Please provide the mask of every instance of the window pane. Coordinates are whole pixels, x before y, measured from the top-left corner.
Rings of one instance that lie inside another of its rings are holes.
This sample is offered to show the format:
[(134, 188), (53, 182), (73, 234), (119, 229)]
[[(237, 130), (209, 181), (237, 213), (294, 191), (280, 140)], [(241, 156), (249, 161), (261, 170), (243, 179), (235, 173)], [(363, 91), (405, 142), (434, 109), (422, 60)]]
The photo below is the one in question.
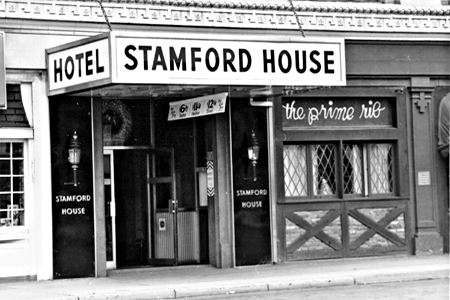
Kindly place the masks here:
[(24, 210), (20, 210), (20, 212), (19, 210), (16, 216), (16, 222), (15, 226), (16, 225), (22, 226), (25, 225), (25, 212)]
[(16, 158), (22, 158), (23, 156), (23, 144), (21, 143), (12, 143), (13, 147), (13, 157)]
[(10, 175), (11, 173), (11, 167), (10, 160), (0, 160), (0, 174), (3, 175)]
[(370, 148), (370, 176), (371, 190), (372, 194), (384, 194), (393, 192), (393, 165), (392, 144), (371, 144), (369, 150)]
[(284, 145), (284, 172), (285, 194), (286, 197), (290, 197), (307, 196), (307, 175), (306, 152), (306, 145)]
[(24, 191), (24, 178), (22, 177), (13, 177), (13, 191)]
[(24, 225), (24, 198), (24, 194), (14, 194), (13, 197), (13, 210), (14, 208), (13, 215), (13, 223), (15, 226)]
[(13, 160), (13, 174), (16, 175), (23, 175), (23, 160)]
[(10, 143), (0, 143), (0, 157), (5, 158), (9, 158), (10, 156)]
[(17, 208), (22, 209), (24, 208), (24, 194), (14, 194), (13, 197), (13, 206), (14, 204)]
[(7, 209), (7, 206), (11, 204), (11, 196), (9, 195), (10, 194), (6, 195), (2, 194), (4, 195), (0, 195), (0, 209)]
[(7, 191), (11, 191), (11, 178), (9, 177), (0, 177), (0, 191), (3, 192)]
[(334, 145), (328, 144), (321, 145), (312, 145), (313, 174), (314, 194), (319, 196), (328, 195), (332, 195), (336, 194), (336, 172), (335, 149)]
[(10, 195), (0, 195), (0, 227), (3, 227), (12, 226), (11, 209), (11, 200)]
[(358, 145), (344, 144), (343, 149), (343, 166), (344, 188), (344, 194), (363, 194), (363, 178), (362, 147)]

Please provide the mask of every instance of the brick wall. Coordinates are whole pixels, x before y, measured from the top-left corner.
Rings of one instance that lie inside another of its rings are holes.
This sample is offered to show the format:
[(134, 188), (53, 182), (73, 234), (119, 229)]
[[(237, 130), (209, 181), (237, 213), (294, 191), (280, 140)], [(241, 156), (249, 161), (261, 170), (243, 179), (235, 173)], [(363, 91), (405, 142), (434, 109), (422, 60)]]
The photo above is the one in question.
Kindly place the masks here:
[[(288, 259), (296, 259), (333, 256), (336, 256), (333, 249), (315, 237), (312, 237), (292, 254), (288, 255)], [(384, 252), (398, 248), (388, 240), (378, 234), (376, 234), (368, 240), (357, 249), (351, 249), (369, 253)], [(298, 238), (307, 233), (306, 230), (287, 220), (286, 221), (286, 245), (288, 246)], [(317, 210), (313, 211), (299, 211), (294, 213), (313, 226), (319, 222), (328, 212), (328, 210)], [(349, 231), (349, 239), (351, 243), (361, 236), (368, 228), (348, 215)], [(322, 229), (327, 235), (342, 243), (342, 237), (341, 218), (339, 217)], [(403, 214), (386, 226), (386, 229), (400, 238), (405, 240), (405, 222)], [(375, 222), (379, 221), (390, 212), (392, 208), (372, 208), (370, 209), (358, 209), (358, 211)]]
[(0, 127), (30, 127), (26, 116), (21, 97), (20, 85), (7, 85), (7, 109), (0, 109)]

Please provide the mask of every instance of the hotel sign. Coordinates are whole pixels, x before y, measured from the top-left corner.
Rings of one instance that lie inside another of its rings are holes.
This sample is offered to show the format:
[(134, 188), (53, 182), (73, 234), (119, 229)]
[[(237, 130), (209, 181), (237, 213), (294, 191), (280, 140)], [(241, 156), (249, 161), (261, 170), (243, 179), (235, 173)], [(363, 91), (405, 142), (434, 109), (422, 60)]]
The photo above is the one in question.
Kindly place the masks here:
[(50, 86), (51, 90), (57, 90), (72, 86), (77, 86), (81, 87), (91, 82), (103, 80), (108, 80), (110, 76), (109, 64), (108, 60), (109, 54), (109, 43), (108, 39), (102, 39), (89, 43), (57, 52), (49, 56), (50, 60), (48, 63), (48, 70)]
[(345, 85), (345, 66), (344, 39), (328, 39), (324, 40), (308, 39), (292, 39), (281, 38), (277, 40), (241, 40), (236, 36), (218, 39), (196, 38), (172, 38), (157, 36), (150, 36), (143, 33), (129, 33), (111, 32), (47, 50), (47, 66), (49, 74), (50, 95), (59, 94), (112, 84), (162, 84), (261, 85), (281, 86), (292, 85)]

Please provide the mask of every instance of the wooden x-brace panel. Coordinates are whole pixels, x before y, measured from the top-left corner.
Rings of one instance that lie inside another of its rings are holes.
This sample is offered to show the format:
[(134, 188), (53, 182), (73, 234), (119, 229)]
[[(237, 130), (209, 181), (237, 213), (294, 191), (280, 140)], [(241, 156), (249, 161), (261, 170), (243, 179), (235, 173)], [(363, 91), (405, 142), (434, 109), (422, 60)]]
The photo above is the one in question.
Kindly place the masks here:
[(332, 248), (337, 251), (341, 250), (342, 248), (341, 242), (330, 236), (322, 230), (340, 216), (340, 210), (330, 210), (327, 214), (322, 217), (314, 226), (301, 217), (292, 212), (286, 213), (286, 218), (306, 231), (306, 233), (294, 240), (291, 245), (288, 246), (288, 252), (293, 253), (310, 239), (314, 236), (324, 243)]
[(385, 228), (388, 225), (393, 221), (401, 214), (405, 212), (405, 209), (402, 207), (397, 207), (391, 211), (385, 216), (377, 222), (369, 218), (357, 210), (358, 209), (349, 210), (348, 214), (369, 228), (366, 231), (354, 241), (350, 245), (350, 250), (356, 250), (369, 239), (378, 233), (379, 234), (397, 246), (402, 247), (406, 245), (406, 241), (402, 239), (397, 235)]

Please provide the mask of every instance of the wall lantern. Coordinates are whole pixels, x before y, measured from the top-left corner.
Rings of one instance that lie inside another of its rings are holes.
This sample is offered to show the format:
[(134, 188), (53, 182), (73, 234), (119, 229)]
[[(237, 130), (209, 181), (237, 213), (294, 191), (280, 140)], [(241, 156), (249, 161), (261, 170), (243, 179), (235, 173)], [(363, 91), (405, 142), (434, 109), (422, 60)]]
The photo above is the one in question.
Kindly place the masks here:
[(252, 130), (250, 142), (250, 146), (248, 148), (248, 157), (250, 160), (253, 167), (253, 181), (255, 181), (257, 180), (256, 175), (256, 167), (257, 161), (259, 157), (259, 153), (260, 147), (258, 146), (258, 142), (256, 138), (256, 136), (253, 130)]
[(80, 163), (80, 159), (81, 153), (80, 145), (76, 131), (75, 130), (72, 138), (70, 142), (70, 147), (68, 151), (69, 153), (68, 160), (69, 162), (72, 166), (74, 179), (73, 182), (67, 183), (64, 184), (66, 185), (72, 185), (76, 186), (80, 183), (78, 182), (77, 181), (77, 174), (78, 164)]

